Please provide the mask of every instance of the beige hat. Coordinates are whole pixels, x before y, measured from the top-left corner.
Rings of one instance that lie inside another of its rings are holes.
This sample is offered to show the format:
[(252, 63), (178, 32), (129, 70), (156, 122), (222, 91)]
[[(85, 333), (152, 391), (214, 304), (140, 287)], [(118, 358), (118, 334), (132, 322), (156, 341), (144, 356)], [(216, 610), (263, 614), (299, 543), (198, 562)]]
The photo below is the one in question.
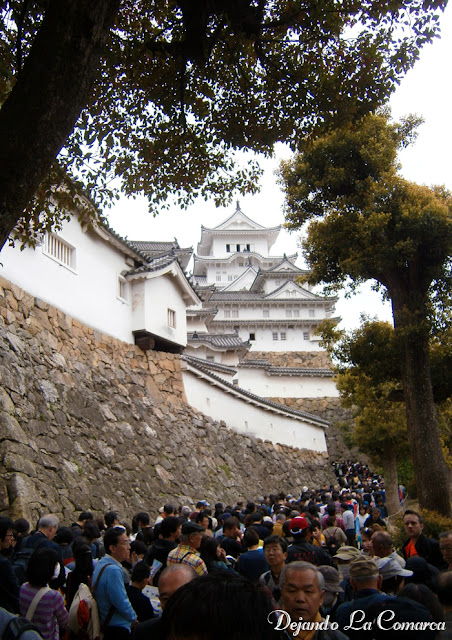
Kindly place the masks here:
[(379, 569), (377, 563), (371, 557), (362, 556), (356, 559), (351, 562), (349, 567), (350, 573), (350, 578), (372, 578), (379, 575)]
[(344, 561), (348, 561), (349, 562), (357, 558), (360, 558), (362, 554), (356, 547), (350, 546), (345, 545), (340, 547), (336, 553), (334, 557)]

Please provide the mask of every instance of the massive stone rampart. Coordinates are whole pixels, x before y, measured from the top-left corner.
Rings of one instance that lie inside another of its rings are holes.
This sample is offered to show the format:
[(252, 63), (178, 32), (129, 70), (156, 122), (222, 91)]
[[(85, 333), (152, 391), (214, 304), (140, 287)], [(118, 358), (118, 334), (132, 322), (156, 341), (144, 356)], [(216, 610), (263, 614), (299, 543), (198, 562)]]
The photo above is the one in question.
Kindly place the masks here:
[(156, 352), (146, 352), (91, 329), (0, 277), (0, 514), (33, 519), (47, 512), (59, 513), (65, 522), (71, 522), (79, 509), (92, 509), (97, 515), (113, 508), (128, 518), (141, 509), (153, 512), (166, 501), (191, 504), (202, 498), (232, 502), (239, 497), (254, 498), (264, 493), (284, 491), (296, 494), (303, 485), (316, 486), (332, 481), (327, 455), (265, 442), (241, 435), (195, 411), (186, 404), (178, 356)]

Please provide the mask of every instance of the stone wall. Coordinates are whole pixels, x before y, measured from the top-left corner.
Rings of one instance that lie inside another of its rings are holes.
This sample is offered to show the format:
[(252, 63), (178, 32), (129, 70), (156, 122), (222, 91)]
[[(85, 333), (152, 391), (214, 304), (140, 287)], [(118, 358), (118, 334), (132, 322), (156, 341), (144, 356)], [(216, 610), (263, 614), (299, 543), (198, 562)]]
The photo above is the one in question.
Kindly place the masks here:
[(214, 422), (186, 405), (178, 356), (155, 352), (144, 353), (136, 347), (119, 341), (85, 326), (44, 302), (33, 297), (7, 281), (0, 279), (0, 513), (14, 517), (24, 516), (32, 520), (46, 512), (59, 513), (65, 523), (71, 522), (80, 509), (89, 509), (99, 514), (114, 508), (127, 519), (142, 508), (153, 513), (167, 500), (190, 505), (201, 499), (234, 502), (238, 497), (255, 498), (264, 493), (283, 491), (297, 494), (303, 485), (318, 486), (333, 480), (327, 455), (264, 442), (232, 432), (224, 422)]

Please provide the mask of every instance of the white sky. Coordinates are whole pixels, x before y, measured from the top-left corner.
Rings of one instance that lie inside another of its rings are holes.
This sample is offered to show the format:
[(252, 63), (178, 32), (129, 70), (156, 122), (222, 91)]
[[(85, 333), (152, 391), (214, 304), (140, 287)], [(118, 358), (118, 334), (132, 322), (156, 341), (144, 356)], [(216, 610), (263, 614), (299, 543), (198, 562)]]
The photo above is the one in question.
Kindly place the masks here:
[[(452, 87), (450, 69), (452, 62), (452, 7), (448, 6), (441, 20), (442, 37), (422, 50), (420, 59), (404, 79), (390, 101), (394, 119), (412, 112), (423, 116), (425, 123), (421, 128), (416, 144), (404, 151), (400, 157), (403, 177), (421, 184), (444, 184), (452, 191), (452, 164), (450, 158), (452, 147), (452, 130), (451, 115)], [(195, 250), (200, 239), (201, 225), (214, 228), (235, 210), (235, 200), (227, 209), (216, 209), (213, 204), (201, 201), (183, 212), (176, 208), (165, 211), (155, 218), (147, 212), (147, 204), (144, 199), (130, 200), (124, 198), (111, 210), (105, 210), (110, 224), (117, 233), (132, 240), (172, 240), (175, 236), (182, 247), (192, 246)], [(260, 193), (254, 196), (238, 197), (243, 212), (264, 226), (275, 226), (284, 222), (282, 210), (283, 195), (276, 183), (274, 171), (282, 157), (289, 157), (289, 152), (280, 144), (275, 159), (262, 162), (265, 172)], [(391, 317), (389, 305), (381, 302), (380, 296), (364, 286), (362, 293), (348, 300), (340, 299), (336, 307), (337, 314), (343, 318), (342, 327), (351, 328), (358, 326), (361, 312), (390, 321)], [(283, 231), (272, 250), (273, 255), (289, 254), (298, 250), (297, 235)], [(297, 264), (303, 264), (300, 257)]]

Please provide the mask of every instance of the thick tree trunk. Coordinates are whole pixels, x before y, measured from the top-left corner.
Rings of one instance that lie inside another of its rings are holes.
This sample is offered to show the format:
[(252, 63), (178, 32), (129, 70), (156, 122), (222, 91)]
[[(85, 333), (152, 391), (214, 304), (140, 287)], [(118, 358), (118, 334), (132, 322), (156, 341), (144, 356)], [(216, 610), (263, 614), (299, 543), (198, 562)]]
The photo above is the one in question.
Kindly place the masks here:
[(88, 102), (94, 77), (99, 65), (101, 53), (118, 10), (120, 0), (50, 0), (43, 22), (15, 85), (0, 112), (0, 250), (21, 216), (25, 207), (33, 196), (71, 132), (82, 110)]
[[(410, 311), (406, 302), (408, 296), (398, 296), (391, 293), (395, 328), (399, 337), (402, 351), (401, 371), (406, 409), (408, 435), (420, 508), (434, 510), (446, 516), (452, 517), (447, 469), (443, 455), (431, 381), (429, 354), (429, 335), (426, 320), (426, 310)], [(413, 294), (411, 300), (417, 295)]]
[(394, 445), (391, 439), (387, 438), (385, 441), (384, 446), (383, 469), (385, 481), (386, 501), (386, 505), (389, 515), (393, 515), (399, 511), (400, 505), (398, 487), (398, 482), (397, 459)]

